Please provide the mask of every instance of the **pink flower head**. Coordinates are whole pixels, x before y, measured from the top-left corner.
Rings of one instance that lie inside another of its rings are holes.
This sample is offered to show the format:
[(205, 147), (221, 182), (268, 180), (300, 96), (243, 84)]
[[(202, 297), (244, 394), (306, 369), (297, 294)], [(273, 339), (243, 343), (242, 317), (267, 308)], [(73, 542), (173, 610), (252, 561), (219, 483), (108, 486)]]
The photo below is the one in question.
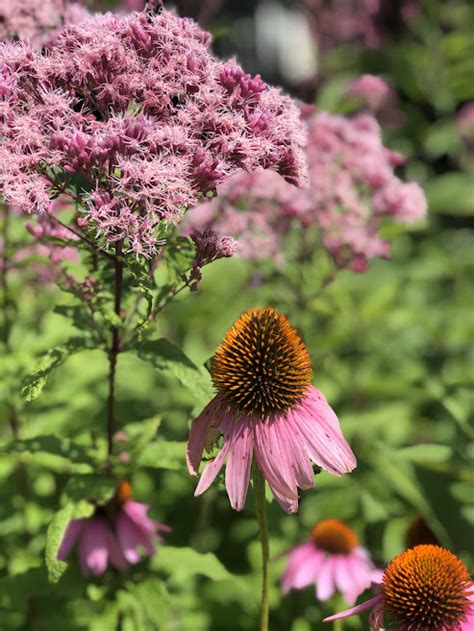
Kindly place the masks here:
[(288, 563), (281, 580), (283, 593), (287, 593), (292, 589), (302, 589), (312, 584), (316, 585), (316, 595), (319, 600), (324, 601), (330, 599), (336, 590), (340, 592), (348, 604), (353, 604), (358, 596), (374, 582), (379, 582), (382, 572), (375, 568), (366, 549), (358, 545), (357, 536), (348, 526), (336, 519), (326, 519), (313, 526), (310, 541), (301, 544), (289, 551)]
[[(209, 53), (210, 35), (189, 20), (163, 9), (159, 12), (125, 15), (96, 15), (64, 30), (48, 53), (34, 51), (25, 43), (5, 44), (0, 47), (0, 183), (5, 197), (29, 212), (42, 212), (59, 190), (73, 197), (82, 212), (80, 226), (109, 245), (123, 239), (127, 250), (148, 256), (157, 251), (159, 228), (179, 222), (185, 210), (239, 169), (273, 168), (295, 185), (305, 181), (304, 130), (294, 101), (260, 79), (246, 75), (234, 61), (220, 62)], [(84, 184), (77, 190), (77, 175)]]
[(67, 0), (2, 0), (0, 7), (0, 41), (17, 40), (27, 40), (36, 48), (51, 44), (65, 25), (77, 23), (90, 14), (81, 2), (71, 2)]
[(206, 464), (194, 495), (200, 495), (210, 487), (226, 460), (225, 482), (231, 505), (235, 510), (242, 510), (245, 503), (253, 457), (277, 500), (286, 512), (295, 512), (298, 508), (298, 488), (307, 489), (314, 486), (314, 475), (311, 460), (330, 473), (341, 475), (355, 468), (356, 460), (340, 429), (338, 419), (322, 394), (311, 385), (311, 363), (306, 347), (286, 318), (270, 308), (246, 311), (229, 330), (213, 357), (212, 378), (217, 394), (192, 424), (188, 442), (187, 459), (189, 472), (197, 476), (204, 448), (210, 451), (218, 436), (222, 435), (223, 443), (219, 453)]
[(474, 143), (474, 100), (463, 105), (457, 114), (456, 119), (456, 123), (459, 134), (464, 141), (469, 144)]
[(131, 488), (128, 482), (122, 481), (119, 485), (113, 498), (104, 508), (98, 508), (92, 518), (74, 520), (69, 523), (57, 555), (58, 560), (66, 560), (77, 542), (81, 571), (84, 576), (92, 575), (99, 576), (104, 573), (109, 563), (120, 571), (126, 570), (129, 564), (137, 564), (141, 559), (141, 549), (150, 556), (155, 553), (153, 541), (163, 541), (159, 531), (170, 532), (170, 527), (152, 520), (147, 515), (150, 506), (131, 500)]
[(377, 257), (387, 258), (390, 254), (390, 243), (381, 238), (379, 231), (384, 220), (408, 224), (425, 216), (427, 207), (423, 191), (417, 183), (400, 181), (393, 170), (403, 162), (403, 156), (383, 146), (378, 122), (370, 115), (361, 115), (350, 118), (319, 112), (307, 118), (308, 140), (307, 152), (310, 180), (308, 188), (298, 188), (288, 183), (274, 171), (259, 169), (250, 174), (240, 171), (217, 187), (218, 197), (200, 203), (189, 212), (185, 222), (185, 231), (212, 229), (223, 234), (231, 235), (239, 241), (238, 255), (254, 261), (268, 256), (281, 265), (284, 260), (283, 254), (286, 237), (295, 224), (304, 230), (316, 225), (321, 232), (323, 244), (339, 266), (347, 266), (357, 272), (365, 272), (370, 259)]
[(376, 596), (363, 603), (341, 613), (328, 617), (324, 621), (330, 621), (358, 614), (370, 609), (369, 624), (374, 631), (384, 630), (387, 623), (392, 631), (471, 631), (474, 627), (474, 584), (466, 567), (452, 552), (435, 545), (419, 545), (404, 552), (392, 560), (385, 570)]
[(382, 79), (376, 75), (365, 74), (353, 81), (348, 90), (348, 95), (361, 98), (374, 113), (382, 108), (393, 95), (391, 87)]
[(260, 168), (251, 173), (241, 170), (217, 187), (217, 196), (210, 200), (203, 201), (189, 211), (184, 223), (184, 232), (188, 233), (197, 230), (213, 230), (219, 233), (231, 235), (238, 241), (238, 253), (241, 257), (254, 261), (264, 258), (271, 258), (277, 263), (283, 263), (282, 251), (284, 239), (293, 225), (304, 222), (312, 204), (308, 191), (290, 184), (274, 171)]

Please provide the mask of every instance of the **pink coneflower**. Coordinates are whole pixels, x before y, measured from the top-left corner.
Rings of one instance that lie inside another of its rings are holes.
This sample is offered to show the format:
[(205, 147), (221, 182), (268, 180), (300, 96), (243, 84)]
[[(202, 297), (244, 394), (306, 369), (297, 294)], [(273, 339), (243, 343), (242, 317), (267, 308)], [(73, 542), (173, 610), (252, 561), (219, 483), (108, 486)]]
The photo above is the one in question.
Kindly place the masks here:
[(433, 545), (419, 545), (406, 551), (394, 558), (384, 571), (379, 594), (362, 604), (325, 619), (329, 621), (354, 615), (372, 608), (369, 620), (372, 629), (377, 630), (387, 627), (396, 631), (471, 631), (474, 627), (474, 589), (472, 580), (466, 567), (453, 553), (439, 546)]
[(350, 528), (340, 521), (335, 519), (325, 519), (315, 525), (311, 531), (310, 540), (295, 547), (289, 553), (288, 563), (281, 580), (283, 593), (287, 593), (292, 589), (302, 589), (312, 584), (316, 585), (316, 594), (318, 599), (324, 601), (332, 597), (336, 590), (340, 592), (347, 603), (353, 604), (358, 596), (374, 582), (379, 581), (382, 573), (373, 566), (368, 550), (358, 545), (358, 540), (356, 535)]
[(306, 347), (284, 315), (271, 308), (246, 311), (228, 331), (213, 358), (212, 377), (217, 393), (192, 425), (189, 438), (187, 456), (189, 472), (197, 475), (203, 450), (213, 443), (220, 433), (223, 437), (223, 444), (218, 455), (206, 465), (195, 492), (199, 496), (209, 487), (226, 461), (226, 487), (232, 507), (241, 511), (245, 503), (252, 460), (255, 455), (256, 464), (269, 484), (274, 495), (285, 511), (294, 513), (298, 507), (298, 488), (307, 489), (314, 486), (314, 475), (310, 460), (336, 476), (351, 471), (356, 465), (356, 460), (340, 429), (338, 418), (321, 393), (311, 385), (311, 361)]
[(131, 564), (137, 564), (141, 560), (140, 548), (150, 556), (155, 553), (154, 540), (163, 541), (158, 531), (169, 532), (169, 527), (152, 520), (147, 515), (150, 506), (131, 500), (131, 486), (125, 479), (119, 485), (112, 500), (104, 507), (99, 507), (91, 518), (74, 520), (69, 523), (57, 556), (59, 560), (65, 560), (78, 541), (79, 560), (82, 574), (86, 576), (90, 575), (99, 576), (104, 573), (109, 563), (118, 570), (123, 571)]

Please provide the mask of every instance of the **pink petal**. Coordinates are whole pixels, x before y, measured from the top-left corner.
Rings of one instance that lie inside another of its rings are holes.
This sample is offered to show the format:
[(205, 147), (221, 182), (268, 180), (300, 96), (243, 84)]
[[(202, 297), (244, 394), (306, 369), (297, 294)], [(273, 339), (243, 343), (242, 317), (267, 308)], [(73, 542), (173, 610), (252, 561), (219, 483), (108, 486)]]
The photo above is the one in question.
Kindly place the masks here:
[(82, 574), (86, 576), (92, 573), (95, 577), (103, 574), (107, 566), (108, 558), (108, 542), (110, 527), (103, 517), (92, 517), (84, 526), (80, 540), (79, 549), (79, 557)]
[(305, 587), (314, 582), (319, 571), (324, 558), (324, 553), (320, 550), (311, 542), (307, 542), (298, 546), (290, 553), (288, 565), (282, 578), (282, 584), (283, 592), (286, 593), (291, 589), (300, 589)]
[(122, 511), (125, 512), (135, 525), (145, 533), (150, 536), (154, 536), (157, 529), (156, 523), (148, 517), (149, 505), (140, 502), (136, 502), (128, 499), (122, 506)]
[(250, 420), (245, 421), (243, 416), (240, 420), (240, 425), (232, 441), (229, 451), (226, 467), (225, 481), (227, 490), (232, 508), (238, 511), (243, 509), (245, 502), (248, 488), (251, 464), (253, 453), (253, 434)]
[(331, 621), (352, 616), (366, 611), (381, 602), (382, 597), (380, 594), (365, 602), (344, 611), (328, 617), (323, 620), (325, 622)]
[(291, 453), (296, 479), (298, 486), (303, 489), (308, 489), (314, 487), (314, 473), (307, 452), (305, 448), (306, 442), (291, 411), (289, 411), (285, 422), (286, 427), (288, 446)]
[(127, 569), (128, 565), (127, 561), (123, 555), (115, 536), (111, 530), (108, 534), (108, 550), (109, 558), (111, 565), (120, 571), (124, 571)]
[(212, 461), (208, 462), (200, 478), (194, 494), (195, 496), (199, 496), (206, 491), (215, 479), (222, 467), (231, 445), (231, 440), (227, 439), (226, 441), (224, 438), (224, 444), (216, 458)]
[(138, 549), (141, 545), (151, 557), (156, 552), (151, 543), (149, 538), (129, 517), (126, 513), (121, 512), (117, 518), (115, 526), (119, 545), (124, 557), (129, 563), (134, 564), (138, 563), (141, 558)]
[(357, 463), (354, 454), (345, 440), (340, 429), (337, 417), (322, 394), (310, 385), (307, 395), (302, 401), (299, 407), (294, 409), (293, 414), (295, 421), (306, 441), (306, 446), (309, 456), (315, 463), (334, 475), (341, 475), (354, 469)]
[(335, 557), (332, 555), (327, 555), (323, 561), (317, 578), (316, 593), (318, 600), (323, 601), (328, 600), (333, 595), (335, 590), (334, 575), (334, 563)]
[(297, 489), (295, 475), (284, 448), (284, 439), (282, 445), (282, 432), (276, 430), (276, 426), (280, 424), (286, 420), (281, 416), (276, 416), (265, 421), (257, 420), (253, 423), (255, 452), (257, 463), (262, 473), (270, 485), (275, 495), (285, 499), (291, 504), (298, 499)]
[(87, 520), (83, 519), (79, 519), (70, 521), (67, 527), (60, 546), (57, 555), (57, 559), (64, 561), (68, 557), (76, 542), (81, 532), (84, 525)]
[(219, 419), (222, 412), (222, 404), (219, 398), (215, 397), (203, 410), (199, 416), (194, 420), (191, 426), (188, 441), (186, 457), (187, 461), (188, 469), (191, 474), (197, 475), (198, 473), (204, 447), (206, 443), (208, 432), (211, 427), (219, 425)]

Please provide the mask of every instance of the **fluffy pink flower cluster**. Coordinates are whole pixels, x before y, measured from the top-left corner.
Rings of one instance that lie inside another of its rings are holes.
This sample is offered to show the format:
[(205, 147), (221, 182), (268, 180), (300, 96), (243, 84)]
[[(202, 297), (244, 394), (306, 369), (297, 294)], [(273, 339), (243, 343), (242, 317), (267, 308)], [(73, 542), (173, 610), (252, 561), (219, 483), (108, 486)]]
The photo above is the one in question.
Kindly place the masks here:
[(311, 210), (311, 202), (306, 190), (290, 185), (280, 176), (272, 170), (258, 169), (252, 173), (240, 171), (217, 187), (217, 197), (202, 203), (193, 208), (186, 219), (185, 234), (197, 230), (206, 230), (213, 229), (223, 234), (229, 234), (238, 240), (238, 255), (251, 260), (269, 257), (280, 263), (283, 261), (281, 239), (288, 231), (294, 220), (304, 222), (306, 215)]
[(305, 177), (304, 132), (294, 102), (256, 77), (247, 76), (234, 61), (220, 62), (209, 54), (210, 36), (194, 23), (163, 9), (159, 14), (99, 15), (64, 30), (48, 54), (35, 52), (26, 44), (4, 44), (0, 49), (0, 183), (5, 197), (29, 212), (41, 212), (58, 192), (68, 192), (84, 211), (79, 224), (103, 236), (108, 244), (125, 239), (130, 250), (136, 253), (153, 254), (157, 243), (157, 230), (160, 222), (177, 224), (186, 208), (239, 168), (250, 171), (259, 166), (275, 169), (291, 182), (300, 184)]
[(419, 7), (416, 0), (400, 0), (396, 2), (388, 0), (304, 0), (312, 27), (318, 40), (319, 45), (326, 49), (348, 42), (361, 42), (366, 46), (373, 48), (379, 47), (387, 37), (387, 25), (392, 26), (409, 21), (419, 13)]
[(320, 113), (308, 121), (309, 140), (308, 152), (311, 174), (311, 192), (314, 197), (315, 220), (321, 229), (325, 246), (339, 265), (348, 265), (356, 271), (365, 271), (368, 260), (374, 257), (388, 257), (391, 245), (380, 237), (379, 229), (383, 220), (388, 218), (400, 223), (408, 224), (425, 216), (427, 208), (424, 194), (420, 186), (414, 182), (404, 183), (394, 173), (394, 168), (404, 162), (401, 155), (384, 147), (378, 124), (372, 116), (362, 115), (351, 118)]
[(78, 2), (70, 2), (66, 0), (3, 0), (0, 4), (0, 41), (15, 40), (29, 40), (32, 46), (36, 48), (51, 44), (65, 25), (77, 23), (89, 15), (87, 9)]
[(408, 224), (424, 216), (426, 212), (426, 202), (422, 189), (415, 182), (403, 183), (394, 173), (394, 167), (403, 163), (403, 157), (383, 146), (378, 125), (372, 116), (362, 115), (351, 118), (318, 113), (308, 119), (308, 159), (310, 171), (310, 185), (308, 189), (298, 189), (286, 182), (274, 172), (261, 170), (251, 174), (241, 172), (218, 187), (218, 198), (199, 204), (188, 214), (189, 224), (186, 229), (213, 229), (240, 239), (239, 253), (246, 258), (255, 259), (269, 256), (281, 261), (282, 241), (294, 221), (306, 228), (314, 224), (320, 228), (324, 245), (340, 266), (349, 266), (356, 271), (365, 271), (369, 258), (389, 256), (390, 244), (379, 237), (379, 229), (384, 218)]

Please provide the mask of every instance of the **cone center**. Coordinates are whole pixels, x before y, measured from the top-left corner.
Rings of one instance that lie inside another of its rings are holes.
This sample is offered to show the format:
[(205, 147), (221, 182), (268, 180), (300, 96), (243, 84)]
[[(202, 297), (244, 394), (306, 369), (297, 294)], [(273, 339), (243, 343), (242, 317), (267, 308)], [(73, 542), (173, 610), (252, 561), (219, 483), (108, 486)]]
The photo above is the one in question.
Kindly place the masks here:
[(343, 523), (338, 520), (328, 519), (320, 522), (314, 526), (311, 532), (311, 537), (315, 544), (327, 552), (333, 554), (348, 554), (357, 546), (358, 542), (356, 534), (348, 527)]

